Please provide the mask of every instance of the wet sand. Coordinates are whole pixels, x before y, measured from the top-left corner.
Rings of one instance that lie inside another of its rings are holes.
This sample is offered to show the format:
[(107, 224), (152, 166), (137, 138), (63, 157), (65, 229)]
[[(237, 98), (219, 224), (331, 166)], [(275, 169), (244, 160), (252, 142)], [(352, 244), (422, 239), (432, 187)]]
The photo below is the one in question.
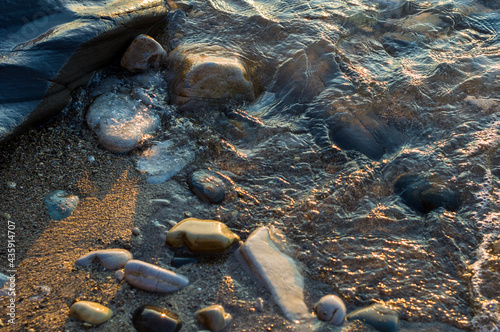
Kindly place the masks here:
[[(243, 269), (234, 255), (199, 257), (199, 263), (184, 266), (173, 270), (189, 278), (190, 286), (172, 294), (158, 294), (135, 289), (124, 281), (120, 283), (114, 278), (114, 271), (107, 271), (97, 263), (87, 267), (76, 267), (74, 263), (81, 255), (93, 250), (112, 248), (124, 248), (130, 250), (135, 258), (168, 268), (174, 253), (164, 246), (164, 234), (170, 227), (168, 220), (180, 221), (188, 215), (199, 218), (222, 220), (244, 240), (257, 225), (266, 224), (265, 220), (236, 219), (238, 187), (231, 188), (226, 201), (220, 206), (201, 202), (191, 193), (185, 180), (189, 168), (163, 184), (155, 185), (147, 183), (145, 176), (135, 170), (133, 158), (140, 150), (124, 155), (113, 154), (101, 148), (92, 133), (83, 123), (81, 114), (69, 112), (16, 138), (0, 147), (1, 237), (2, 241), (0, 271), (9, 270), (7, 258), (7, 219), (15, 222), (16, 315), (14, 324), (8, 324), (9, 316), (1, 315), (1, 331), (134, 331), (131, 316), (135, 309), (144, 304), (151, 304), (169, 309), (178, 314), (183, 322), (182, 331), (195, 331), (204, 329), (194, 321), (194, 311), (212, 304), (221, 304), (234, 318), (227, 331), (376, 331), (358, 322), (346, 323), (341, 327), (335, 327), (316, 321), (312, 324), (297, 325), (287, 322), (267, 291)], [(69, 306), (78, 299), (98, 302), (111, 308), (115, 314), (107, 323), (86, 329), (81, 322), (68, 316)], [(80, 196), (80, 203), (71, 216), (61, 221), (51, 221), (42, 200), (50, 192), (58, 189)], [(328, 285), (306, 278), (306, 303), (310, 309), (320, 297), (333, 291)], [(459, 331), (453, 328), (439, 324), (402, 323), (400, 331)], [(220, 160), (199, 161), (205, 168), (225, 162), (222, 156)], [(264, 309), (261, 313), (255, 309), (255, 302), (260, 296), (264, 301)], [(2, 312), (6, 312), (10, 298), (1, 296)], [(165, 205), (154, 204), (150, 200), (155, 198), (167, 199), (170, 203)], [(132, 234), (133, 227), (138, 227), (141, 232), (138, 236)], [(15, 189), (6, 185), (8, 181), (15, 182)], [(354, 309), (347, 302), (348, 312)], [(305, 271), (307, 277), (313, 274)]]

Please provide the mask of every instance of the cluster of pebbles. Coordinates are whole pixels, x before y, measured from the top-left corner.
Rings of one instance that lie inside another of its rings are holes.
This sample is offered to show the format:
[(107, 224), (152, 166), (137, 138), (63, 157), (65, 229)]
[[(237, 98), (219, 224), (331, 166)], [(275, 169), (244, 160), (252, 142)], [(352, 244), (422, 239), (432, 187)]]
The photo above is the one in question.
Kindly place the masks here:
[[(187, 252), (191, 255), (235, 255), (241, 263), (242, 268), (258, 278), (270, 293), (287, 319), (298, 324), (313, 322), (317, 319), (335, 325), (342, 325), (345, 320), (359, 320), (380, 331), (397, 332), (399, 325), (399, 314), (390, 308), (377, 304), (347, 314), (345, 305), (338, 295), (331, 294), (323, 296), (311, 310), (304, 301), (304, 279), (296, 263), (290, 255), (283, 235), (273, 226), (263, 226), (253, 231), (244, 243), (221, 221), (187, 218), (174, 225), (166, 235), (165, 244), (170, 250)], [(131, 87), (104, 91), (96, 97), (87, 114), (88, 125), (94, 130), (102, 146), (113, 152), (127, 152), (137, 147), (159, 128), (160, 116), (156, 98), (146, 87), (137, 84)], [(174, 100), (178, 100), (178, 106), (193, 107), (213, 95), (216, 101), (238, 98), (249, 101), (254, 98), (252, 88), (241, 62), (234, 58), (226, 59), (205, 54), (190, 54), (188, 48), (176, 51), (171, 60), (179, 70), (176, 77), (172, 78)], [(151, 292), (166, 293), (175, 292), (189, 285), (189, 277), (150, 263), (134, 259), (130, 252), (124, 249), (107, 249), (88, 253), (79, 258), (74, 264), (84, 267), (89, 266), (96, 258), (105, 269), (115, 271), (115, 278), (120, 282), (125, 281), (136, 288)], [(459, 195), (447, 188), (419, 175), (405, 174), (396, 181), (394, 189), (409, 206), (423, 214), (439, 207), (455, 210), (460, 206)], [(141, 35), (131, 45), (122, 59), (121, 65), (133, 73), (139, 73), (151, 67), (161, 68), (168, 58), (162, 46), (149, 36)], [(168, 309), (147, 304), (135, 309), (132, 320), (137, 331), (180, 331), (182, 323), (178, 315)], [(214, 173), (208, 170), (198, 170), (190, 174), (187, 181), (190, 189), (201, 200), (208, 203), (217, 204), (224, 201), (226, 193), (224, 182)], [(98, 303), (87, 301), (78, 301), (71, 306), (69, 315), (84, 322), (86, 326), (103, 324), (112, 317), (114, 311)], [(194, 312), (196, 321), (210, 331), (221, 331), (231, 323), (232, 318), (221, 305), (215, 304)], [(55, 191), (44, 200), (50, 215), (55, 220), (65, 219), (77, 207), (78, 197), (65, 192)], [(173, 267), (197, 261), (192, 258), (180, 258), (172, 262)], [(222, 80), (230, 88), (221, 93), (221, 85), (213, 84)], [(133, 230), (136, 235), (141, 230)]]

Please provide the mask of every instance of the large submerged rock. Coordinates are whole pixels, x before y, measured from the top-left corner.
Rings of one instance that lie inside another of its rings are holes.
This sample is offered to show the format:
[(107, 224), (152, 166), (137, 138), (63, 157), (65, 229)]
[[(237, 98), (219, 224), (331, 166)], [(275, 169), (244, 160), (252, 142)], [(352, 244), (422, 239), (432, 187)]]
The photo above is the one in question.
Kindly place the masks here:
[(294, 322), (298, 322), (310, 319), (312, 317), (307, 306), (304, 301), (304, 279), (293, 259), (285, 253), (285, 248), (282, 243), (277, 242), (279, 235), (274, 227), (260, 227), (251, 234), (239, 251), (244, 261), (250, 269), (263, 283), (271, 293), (287, 319)]
[(185, 108), (194, 108), (200, 106), (213, 105), (230, 100), (243, 101), (253, 101), (255, 97), (253, 89), (253, 85), (247, 73), (244, 63), (235, 54), (229, 55), (220, 50), (202, 50), (191, 47), (179, 47), (169, 55), (169, 66), (172, 73), (175, 73), (172, 78), (171, 91), (172, 101), (176, 104)]
[(147, 0), (139, 2), (128, 0), (92, 1), (66, 1), (31, 0), (27, 1), (8, 1), (2, 4), (2, 11), (5, 15), (0, 18), (0, 32), (3, 37), (0, 42), (0, 85), (2, 89), (0, 96), (0, 142), (20, 130), (56, 114), (66, 106), (74, 89), (87, 83), (93, 71), (119, 58), (133, 39), (138, 35), (150, 29), (168, 13), (168, 9), (163, 0)]

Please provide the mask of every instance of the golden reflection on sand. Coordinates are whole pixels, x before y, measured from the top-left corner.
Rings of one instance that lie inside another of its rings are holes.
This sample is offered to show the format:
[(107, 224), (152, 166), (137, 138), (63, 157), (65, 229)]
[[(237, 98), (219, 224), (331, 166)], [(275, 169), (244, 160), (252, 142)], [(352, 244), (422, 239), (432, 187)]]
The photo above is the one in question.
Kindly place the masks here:
[[(138, 193), (137, 179), (128, 179), (128, 170), (125, 170), (101, 200), (97, 197), (98, 191), (86, 174), (78, 183), (79, 189), (90, 197), (81, 198), (80, 203), (71, 216), (61, 221), (53, 221), (26, 254), (27, 258), (20, 262), (18, 269), (17, 298), (17, 323), (28, 320), (33, 325), (43, 321), (50, 322), (54, 328), (63, 326), (66, 320), (73, 320), (67, 316), (68, 309), (76, 299), (84, 299), (99, 302), (105, 306), (113, 297), (119, 287), (112, 276), (103, 283), (92, 280), (100, 277), (90, 274), (91, 267), (76, 269), (74, 263), (77, 258), (88, 251), (107, 248), (115, 242), (128, 242), (133, 224)], [(48, 286), (49, 293), (41, 296), (41, 286)]]

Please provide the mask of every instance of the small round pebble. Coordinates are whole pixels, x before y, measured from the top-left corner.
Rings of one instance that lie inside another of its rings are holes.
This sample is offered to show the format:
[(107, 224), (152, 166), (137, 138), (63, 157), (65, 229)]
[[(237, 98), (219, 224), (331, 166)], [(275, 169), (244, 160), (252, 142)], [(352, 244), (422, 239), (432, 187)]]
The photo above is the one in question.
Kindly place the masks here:
[(124, 270), (122, 268), (121, 270), (117, 270), (115, 273), (115, 278), (119, 281), (121, 282), (124, 278), (125, 276)]
[(7, 181), (6, 184), (7, 187), (11, 189), (15, 189), (17, 185), (16, 183), (11, 181)]
[(340, 325), (343, 323), (346, 313), (346, 308), (342, 300), (338, 296), (334, 295), (327, 295), (322, 297), (318, 303), (314, 307), (315, 312), (320, 320), (332, 323), (334, 325)]
[(135, 227), (132, 229), (132, 233), (136, 236), (140, 235), (140, 233), (141, 233), (139, 228)]

